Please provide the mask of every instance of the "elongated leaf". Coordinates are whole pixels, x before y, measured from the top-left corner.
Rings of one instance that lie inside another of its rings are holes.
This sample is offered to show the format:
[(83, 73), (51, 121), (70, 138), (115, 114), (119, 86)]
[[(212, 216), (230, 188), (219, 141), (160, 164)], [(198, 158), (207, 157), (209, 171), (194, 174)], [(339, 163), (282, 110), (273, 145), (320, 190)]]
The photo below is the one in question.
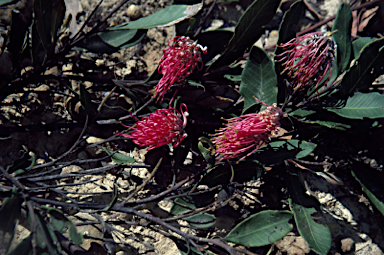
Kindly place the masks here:
[(288, 222), (292, 217), (292, 213), (288, 211), (276, 211), (266, 210), (253, 215), (248, 218), (240, 223), (232, 229), (224, 239), (231, 242), (235, 243), (240, 244), (247, 247), (256, 247), (270, 244), (284, 237), (288, 233), (292, 230), (293, 226)]
[(20, 52), (22, 51), (22, 47), (26, 38), (26, 34), (28, 27), (23, 18), (21, 12), (15, 9), (13, 10), (12, 11), (12, 21), (11, 30), (9, 36), (10, 41), (8, 45), (8, 48), (12, 55), (12, 60), (14, 68), (16, 68), (21, 60), (19, 56)]
[(17, 2), (19, 0), (0, 0), (0, 6), (13, 3), (13, 2)]
[(183, 241), (182, 241), (178, 238), (172, 236), (170, 237), (177, 246), (179, 251), (181, 255), (205, 255), (205, 254), (199, 251), (193, 246), (188, 244), (187, 242)]
[(222, 168), (224, 167), (216, 167), (210, 171), (206, 174), (204, 176), (201, 180), (200, 183), (202, 185), (208, 185), (209, 187), (213, 187), (221, 184), (225, 184), (228, 183), (232, 175), (231, 169), (228, 167)]
[(83, 235), (77, 231), (76, 227), (70, 220), (69, 222), (69, 234), (70, 238), (75, 244), (80, 245), (83, 241)]
[(188, 217), (182, 218), (185, 220), (192, 226), (198, 228), (205, 229), (203, 228), (208, 228), (214, 225), (216, 221), (216, 217), (210, 214), (204, 213), (200, 213)]
[(181, 198), (176, 198), (174, 201), (174, 203), (170, 211), (170, 213), (175, 214), (173, 215), (178, 215), (186, 213), (196, 209), (196, 206), (195, 206), (191, 197), (185, 197)]
[[(200, 137), (199, 140), (198, 144), (198, 148), (200, 151), (200, 152), (206, 161), (208, 163), (212, 165), (214, 164), (214, 155), (213, 151), (214, 148), (212, 142), (208, 138), (204, 137)], [(205, 145), (207, 146), (204, 146)]]
[(116, 203), (118, 198), (118, 188), (116, 184), (114, 182), (113, 187), (113, 197), (111, 203), (106, 207), (105, 211), (107, 211), (111, 209)]
[(351, 126), (347, 124), (335, 121), (325, 120), (319, 120), (318, 118), (318, 114), (317, 112), (312, 110), (307, 110), (299, 109), (292, 112), (288, 115), (293, 116), (295, 116), (301, 122), (312, 124), (316, 124), (329, 128), (337, 129), (342, 130), (347, 130), (345, 129), (351, 128)]
[(353, 51), (354, 55), (354, 59), (357, 59), (360, 55), (364, 47), (376, 40), (378, 38), (368, 37), (362, 37), (357, 39), (352, 42)]
[(32, 254), (32, 241), (31, 243), (32, 238), (32, 234), (30, 234), (30, 235), (22, 240), (17, 244), (15, 248), (14, 248), (5, 255), (23, 255)]
[(224, 75), (224, 77), (225, 78), (231, 81), (241, 81), (241, 75), (233, 75), (228, 74)]
[(119, 164), (127, 164), (134, 163), (135, 161), (135, 159), (129, 156), (125, 155), (121, 153), (113, 153), (113, 151), (111, 151), (105, 148), (102, 149), (109, 155), (112, 155), (111, 159), (116, 163)]
[(52, 43), (56, 41), (56, 37), (58, 28), (60, 27), (63, 22), (65, 11), (65, 4), (63, 0), (34, 0), (34, 7), (36, 27), (44, 49), (47, 54), (51, 51)]
[(110, 30), (121, 29), (147, 29), (156, 27), (169, 26), (173, 25), (185, 19), (187, 19), (195, 15), (202, 7), (202, 3), (192, 5), (172, 5), (150, 15), (146, 17), (141, 18), (134, 21), (131, 21), (127, 24), (123, 24), (110, 28)]
[[(14, 193), (11, 198), (8, 197), (4, 199), (0, 211), (0, 219), (4, 219), (0, 221), (0, 236), (2, 236), (0, 241), (4, 241), (0, 245), (1, 249), (8, 250), (14, 235), (14, 231), (16, 226), (16, 222), (19, 218), (21, 214), (21, 205), (24, 200)], [(10, 239), (3, 240), (7, 233), (9, 235)]]
[(383, 173), (373, 169), (364, 164), (358, 164), (353, 167), (352, 174), (361, 185), (364, 192), (378, 210), (384, 215), (384, 181), (383, 183), (384, 177)]
[(131, 47), (135, 45), (141, 41), (146, 34), (147, 30), (139, 29), (141, 30), (133, 29), (125, 29), (123, 30), (117, 30), (101, 32), (93, 35), (79, 42), (77, 46), (88, 50), (93, 52), (100, 53), (105, 53), (110, 54), (119, 50), (119, 49)]
[(290, 205), (292, 210), (294, 214), (295, 221), (300, 234), (308, 244), (312, 250), (313, 250), (317, 253), (325, 255), (329, 252), (331, 245), (331, 234), (328, 227), (324, 225), (316, 223), (311, 217), (312, 214), (318, 212), (313, 208), (307, 208), (300, 205), (291, 203)]
[[(46, 210), (50, 216), (50, 221), (52, 225), (58, 231), (62, 233), (65, 232), (65, 228), (69, 226), (69, 235), (72, 241), (76, 244), (80, 244), (82, 243), (83, 237), (81, 233), (78, 233), (76, 228), (72, 221), (65, 216), (62, 211), (56, 208), (51, 207), (47, 206), (41, 206), (41, 208)], [(55, 236), (54, 231), (53, 233), (52, 231), (51, 236)]]
[[(244, 98), (244, 104), (243, 113), (249, 108), (258, 103), (254, 98), (255, 97), (267, 104), (270, 105), (277, 102), (277, 79), (273, 64), (268, 55), (263, 49), (253, 46), (249, 54), (249, 58), (241, 76), (240, 93)], [(261, 109), (266, 108), (263, 104)]]
[(302, 158), (309, 155), (316, 147), (316, 144), (311, 143), (306, 141), (302, 141), (295, 139), (283, 141), (274, 141), (263, 147), (255, 153), (255, 157), (260, 163), (269, 165), (273, 164), (277, 164), (282, 162), (287, 159), (298, 158)]
[(290, 208), (293, 212), (297, 228), (300, 234), (308, 244), (312, 250), (317, 253), (325, 255), (329, 252), (331, 245), (331, 234), (329, 229), (327, 226), (318, 223), (313, 220), (312, 215), (313, 214), (318, 212), (320, 207), (318, 201), (314, 198), (306, 195), (305, 191), (306, 191), (300, 179), (297, 174), (291, 173), (287, 173), (287, 180), (288, 190), (292, 198), (289, 199)]
[(89, 114), (91, 110), (91, 96), (87, 89), (85, 88), (84, 84), (81, 83), (79, 87), (80, 91), (80, 99), (82, 107), (84, 108), (87, 114)]
[(27, 171), (31, 169), (34, 166), (35, 162), (35, 158), (34, 156), (30, 156), (26, 151), (22, 151), (22, 156), (18, 159), (15, 160), (12, 165), (8, 166), (6, 170), (9, 173), (13, 173), (19, 170)]
[(349, 98), (346, 104), (343, 108), (326, 108), (327, 110), (335, 113), (343, 117), (354, 119), (373, 118), (371, 119), (378, 118), (384, 118), (384, 95), (377, 92), (365, 93), (361, 93), (359, 92), (350, 98)]
[(340, 92), (342, 97), (346, 97), (352, 93), (356, 90), (363, 90), (368, 88), (377, 77), (384, 73), (384, 38), (382, 38), (374, 41), (365, 47), (359, 57), (355, 62), (353, 66), (349, 69), (343, 78), (340, 87)]
[(224, 53), (208, 68), (213, 69), (217, 68), (221, 66), (230, 64), (244, 54), (244, 51), (257, 41), (257, 40), (262, 34), (264, 30), (263, 26), (267, 25), (271, 20), (275, 14), (281, 0), (256, 0), (251, 4), (243, 14), (240, 19), (236, 26), (234, 35), (229, 42), (228, 47)]
[(102, 32), (98, 34), (103, 41), (108, 44), (112, 46), (117, 48), (133, 38), (136, 34), (138, 30), (136, 29), (128, 29), (124, 30), (117, 30)]
[(351, 38), (352, 18), (352, 14), (350, 9), (348, 5), (344, 3), (342, 3), (339, 8), (331, 31), (336, 31), (332, 36), (337, 46), (337, 64), (340, 71), (346, 70), (349, 66), (351, 55), (352, 49)]

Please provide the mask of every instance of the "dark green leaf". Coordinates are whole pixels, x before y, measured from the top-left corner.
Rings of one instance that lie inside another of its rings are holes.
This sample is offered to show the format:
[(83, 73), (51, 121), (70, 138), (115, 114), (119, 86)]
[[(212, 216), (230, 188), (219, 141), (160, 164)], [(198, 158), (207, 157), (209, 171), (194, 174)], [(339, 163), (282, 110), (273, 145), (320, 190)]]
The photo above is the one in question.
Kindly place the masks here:
[(224, 53), (208, 68), (215, 69), (224, 65), (229, 65), (238, 58), (243, 56), (245, 50), (250, 47), (257, 41), (264, 31), (264, 26), (268, 24), (274, 16), (279, 5), (282, 0), (256, 0), (251, 4), (243, 14), (240, 19), (236, 26), (234, 35), (229, 42), (228, 47)]
[(77, 232), (76, 226), (70, 221), (69, 222), (69, 234), (70, 238), (75, 244), (80, 245), (83, 241), (83, 237), (81, 233)]
[(317, 112), (312, 110), (307, 110), (299, 109), (292, 112), (288, 115), (293, 116), (295, 116), (301, 122), (312, 124), (316, 124), (329, 128), (344, 130), (351, 128), (351, 126), (347, 124), (335, 121), (325, 120), (319, 120), (318, 117), (319, 117)]
[(300, 120), (306, 123), (315, 124), (316, 124), (329, 128), (341, 130), (345, 130), (351, 128), (351, 126), (350, 125), (337, 122), (330, 121), (314, 120)]
[(272, 243), (284, 237), (288, 233), (293, 229), (292, 225), (288, 222), (292, 217), (292, 213), (288, 211), (274, 211), (268, 210), (257, 213), (251, 216), (234, 227), (230, 232), (224, 239), (231, 242), (235, 243), (240, 244), (247, 247), (255, 247), (267, 245)]
[(241, 75), (235, 75), (225, 74), (224, 77), (225, 78), (231, 81), (241, 81)]
[[(253, 46), (249, 54), (249, 58), (241, 76), (240, 93), (244, 98), (244, 105), (243, 112), (257, 103), (254, 97), (255, 97), (265, 103), (271, 105), (277, 102), (277, 81), (276, 74), (274, 70), (273, 64), (268, 55), (264, 50), (257, 47)], [(266, 108), (263, 104), (261, 109)]]
[(124, 30), (117, 30), (102, 32), (98, 33), (99, 37), (106, 43), (112, 46), (117, 48), (124, 44), (135, 36), (138, 30), (136, 29), (128, 29)]
[(171, 236), (170, 238), (172, 239), (177, 246), (179, 251), (181, 255), (205, 255), (205, 254), (197, 250), (194, 246), (190, 245), (183, 240), (183, 241), (178, 238)]
[(317, 253), (325, 255), (329, 252), (331, 245), (331, 234), (328, 227), (324, 225), (316, 223), (311, 216), (312, 214), (317, 212), (316, 209), (304, 207), (300, 205), (290, 203), (290, 206), (294, 214), (295, 221), (300, 234), (308, 244), (312, 250)]
[(352, 50), (351, 39), (352, 17), (351, 11), (348, 5), (344, 3), (342, 3), (339, 8), (331, 31), (338, 31), (334, 32), (332, 36), (337, 46), (337, 63), (339, 70), (337, 71), (342, 71), (346, 70), (349, 66), (351, 55)]
[(175, 24), (185, 19), (187, 19), (195, 15), (202, 7), (202, 3), (192, 5), (172, 5), (154, 13), (148, 16), (132, 21), (127, 24), (123, 24), (110, 28), (110, 30), (121, 29), (147, 29), (162, 26), (170, 26)]
[(264, 166), (257, 161), (255, 160), (246, 159), (246, 160), (241, 161), (235, 165), (233, 165), (234, 171), (234, 176), (233, 181), (241, 183), (247, 181), (251, 180), (255, 180), (261, 177), (265, 170)]
[(7, 170), (8, 173), (13, 173), (19, 170), (29, 171), (34, 165), (35, 163), (35, 158), (34, 156), (30, 156), (27, 152), (23, 151), (22, 152), (22, 157), (14, 161), (12, 165), (8, 166), (6, 170)]
[(380, 118), (384, 118), (384, 95), (377, 92), (366, 93), (362, 93), (358, 92), (353, 95), (353, 96), (349, 98), (345, 106), (341, 108), (326, 108), (327, 110), (335, 113), (341, 116), (347, 118), (354, 119), (373, 118), (371, 119)]
[(11, 4), (15, 2), (18, 2), (20, 0), (0, 0), (0, 6), (8, 4)]
[(200, 182), (201, 185), (208, 185), (209, 187), (213, 187), (219, 185), (228, 183), (232, 175), (232, 170), (228, 167), (223, 167), (217, 166), (211, 170), (206, 174), (203, 177)]
[(142, 39), (143, 39), (147, 32), (147, 30), (140, 29), (133, 38), (122, 45), (121, 44), (120, 49), (124, 49), (127, 48), (134, 46), (139, 43), (140, 43)]
[(114, 182), (113, 187), (113, 198), (111, 202), (105, 210), (106, 211), (110, 210), (116, 203), (118, 198), (118, 188), (116, 184)]
[(19, 63), (20, 59), (19, 55), (22, 50), (22, 47), (25, 41), (26, 33), (28, 28), (25, 19), (22, 15), (18, 10), (14, 9), (13, 11), (12, 9), (12, 23), (9, 36), (9, 41), (8, 48), (12, 55), (12, 59), (14, 67), (17, 67)]
[(98, 33), (86, 38), (78, 43), (77, 46), (83, 48), (92, 52), (101, 53), (105, 53), (110, 54), (119, 50), (119, 49), (126, 48), (133, 46), (140, 42), (146, 34), (147, 30), (141, 29), (140, 30), (134, 29), (130, 30), (126, 29), (124, 30), (117, 30), (101, 32)]
[[(200, 137), (199, 140), (198, 144), (198, 148), (200, 151), (205, 160), (212, 165), (214, 164), (214, 155), (213, 151), (214, 148), (212, 142), (208, 138), (204, 137)], [(206, 146), (203, 145), (205, 144)]]
[(287, 180), (288, 190), (292, 198), (289, 199), (290, 208), (293, 212), (297, 228), (300, 234), (308, 244), (312, 250), (318, 253), (325, 255), (329, 252), (331, 245), (331, 234), (329, 229), (326, 225), (320, 224), (314, 221), (312, 217), (312, 214), (319, 212), (320, 208), (318, 201), (313, 197), (306, 195), (306, 191), (300, 179), (297, 174), (287, 173)]
[(384, 181), (383, 183), (384, 177), (383, 173), (373, 169), (363, 164), (358, 164), (353, 167), (352, 174), (361, 185), (364, 192), (371, 201), (380, 212), (384, 215)]
[(182, 218), (185, 220), (192, 226), (198, 228), (205, 229), (203, 228), (208, 228), (214, 225), (216, 221), (216, 217), (210, 214), (204, 213), (200, 213), (188, 217)]
[(342, 97), (347, 97), (356, 90), (363, 90), (368, 88), (377, 77), (384, 73), (384, 38), (382, 38), (372, 42), (363, 49), (361, 54), (359, 58), (355, 61), (354, 65), (349, 69), (343, 78), (340, 87), (340, 92)]
[(51, 12), (52, 17), (51, 19), (52, 23), (50, 24), (51, 28), (51, 31), (50, 31), (53, 42), (55, 43), (58, 30), (61, 26), (63, 24), (65, 12), (66, 12), (66, 8), (64, 0), (52, 0), (48, 2), (52, 2), (53, 6), (52, 7), (52, 14)]
[(269, 165), (274, 164), (280, 163), (287, 159), (298, 158), (302, 158), (307, 156), (316, 148), (316, 144), (311, 143), (306, 141), (302, 141), (295, 139), (284, 141), (278, 141), (272, 142), (263, 147), (255, 153), (255, 157), (260, 163)]
[(52, 207), (46, 206), (41, 206), (41, 208), (47, 210), (49, 215), (51, 216), (50, 219), (51, 224), (55, 227), (55, 229), (62, 233), (63, 233), (66, 227), (69, 227), (69, 235), (72, 241), (76, 244), (81, 244), (82, 242), (82, 234), (77, 232), (75, 225), (63, 214), (61, 210)]
[[(19, 218), (21, 214), (21, 205), (23, 201), (23, 199), (18, 196), (19, 195), (14, 194), (10, 197), (12, 198), (6, 197), (3, 201), (3, 202), (2, 206), (0, 210), (0, 219), (4, 219), (0, 221), (0, 236), (4, 237), (1, 239), (3, 242), (4, 243), (0, 243), (0, 247), (2, 247), (2, 249), (8, 250), (14, 235), (14, 231), (16, 226), (16, 222)], [(9, 240), (3, 240), (6, 235), (6, 234), (10, 237)]]
[(175, 199), (172, 207), (170, 211), (171, 214), (177, 215), (184, 214), (196, 209), (196, 207), (193, 202), (193, 200), (192, 198), (188, 196), (189, 197), (177, 198)]
[(80, 87), (80, 99), (82, 107), (84, 108), (87, 114), (89, 114), (91, 110), (91, 96), (87, 89), (85, 88), (84, 84), (81, 83), (79, 87)]
[(54, 233), (50, 229), (51, 227), (48, 222), (45, 221), (43, 217), (39, 212), (35, 211), (35, 218), (37, 222), (37, 233), (36, 237), (38, 246), (43, 249), (48, 249), (49, 253), (50, 254), (54, 255), (55, 254), (59, 254), (58, 248), (55, 242), (57, 239)]
[(38, 34), (46, 54), (49, 54), (52, 50), (52, 45), (56, 40), (57, 31), (63, 22), (65, 11), (65, 4), (63, 0), (35, 0), (34, 5), (35, 21)]
[(308, 110), (298, 109), (294, 111), (289, 114), (290, 115), (292, 116), (305, 117), (313, 114), (317, 112), (316, 111), (310, 110)]
[(116, 163), (119, 164), (130, 164), (135, 162), (135, 159), (129, 156), (127, 156), (121, 153), (114, 153), (114, 152), (109, 150), (105, 148), (102, 149), (109, 155), (112, 155), (111, 159)]
[(378, 38), (368, 37), (360, 37), (352, 42), (353, 51), (354, 55), (354, 59), (357, 59), (360, 55), (364, 47), (371, 43), (372, 42)]
[(15, 248), (14, 248), (5, 255), (25, 255), (32, 254), (32, 244), (31, 242), (32, 238), (32, 234), (30, 234), (30, 235), (17, 244)]

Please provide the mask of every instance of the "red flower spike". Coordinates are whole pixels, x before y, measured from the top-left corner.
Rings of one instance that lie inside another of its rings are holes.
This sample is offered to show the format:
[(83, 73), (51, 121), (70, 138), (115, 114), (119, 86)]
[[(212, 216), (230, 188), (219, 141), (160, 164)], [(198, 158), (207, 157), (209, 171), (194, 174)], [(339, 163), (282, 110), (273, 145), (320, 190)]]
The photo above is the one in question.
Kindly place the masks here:
[(186, 104), (181, 104), (180, 108), (181, 114), (174, 108), (164, 109), (159, 109), (154, 113), (151, 114), (147, 117), (143, 117), (142, 120), (137, 122), (135, 127), (128, 127), (134, 130), (130, 134), (116, 133), (119, 135), (132, 139), (132, 142), (142, 147), (149, 146), (147, 149), (148, 151), (167, 144), (173, 143), (173, 147), (178, 146), (187, 135), (184, 130), (186, 126), (187, 122), (188, 110)]
[(316, 89), (320, 83), (327, 74), (328, 70), (329, 72), (328, 76), (324, 83), (325, 85), (330, 78), (337, 47), (334, 42), (331, 36), (332, 32), (313, 32), (293, 39), (279, 47), (287, 50), (281, 54), (275, 56), (281, 58), (275, 61), (282, 62), (285, 68), (281, 73), (286, 73), (290, 78), (294, 91), (307, 88), (313, 84), (315, 84)]
[[(196, 66), (200, 71), (202, 68), (202, 64), (201, 53), (202, 51), (205, 55), (207, 51), (206, 47), (202, 47), (201, 45), (187, 37), (181, 36), (177, 36), (167, 43), (169, 47), (163, 51), (163, 55), (159, 62), (159, 66), (158, 70), (163, 76), (158, 83), (155, 88), (155, 92), (154, 97), (160, 96), (156, 100), (163, 99), (166, 92), (174, 83), (183, 81), (188, 75), (192, 73)], [(199, 62), (201, 64), (199, 67)]]
[(271, 106), (264, 103), (256, 99), (258, 101), (267, 106), (267, 109), (256, 114), (247, 114), (242, 116), (229, 119), (225, 127), (218, 130), (216, 134), (213, 135), (212, 141), (216, 148), (215, 151), (219, 161), (230, 159), (242, 156), (239, 161), (252, 154), (259, 149), (266, 143), (268, 142), (271, 136), (277, 133), (280, 127), (279, 119), (284, 115), (282, 111), (275, 103)]

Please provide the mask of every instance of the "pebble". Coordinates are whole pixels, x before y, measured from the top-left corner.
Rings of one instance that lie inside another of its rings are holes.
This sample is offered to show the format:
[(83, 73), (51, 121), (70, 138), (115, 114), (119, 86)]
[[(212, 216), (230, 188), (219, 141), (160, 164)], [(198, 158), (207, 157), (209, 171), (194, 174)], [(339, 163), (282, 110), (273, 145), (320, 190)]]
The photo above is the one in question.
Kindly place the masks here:
[(347, 252), (351, 251), (355, 243), (353, 239), (349, 237), (347, 238), (345, 238), (341, 240), (341, 248), (343, 252)]

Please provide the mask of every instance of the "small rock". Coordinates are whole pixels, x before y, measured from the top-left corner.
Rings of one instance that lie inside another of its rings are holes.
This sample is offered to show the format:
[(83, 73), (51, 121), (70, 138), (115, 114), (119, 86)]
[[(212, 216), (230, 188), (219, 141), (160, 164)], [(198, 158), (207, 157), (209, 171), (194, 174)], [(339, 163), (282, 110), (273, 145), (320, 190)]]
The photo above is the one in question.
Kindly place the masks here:
[(341, 240), (341, 248), (343, 252), (347, 252), (351, 251), (355, 242), (354, 241), (352, 238), (348, 237), (349, 238), (345, 238)]
[(139, 6), (137, 5), (132, 4), (132, 6), (131, 4), (127, 10), (127, 15), (132, 19), (130, 20), (134, 20), (140, 18), (142, 15), (141, 11)]

